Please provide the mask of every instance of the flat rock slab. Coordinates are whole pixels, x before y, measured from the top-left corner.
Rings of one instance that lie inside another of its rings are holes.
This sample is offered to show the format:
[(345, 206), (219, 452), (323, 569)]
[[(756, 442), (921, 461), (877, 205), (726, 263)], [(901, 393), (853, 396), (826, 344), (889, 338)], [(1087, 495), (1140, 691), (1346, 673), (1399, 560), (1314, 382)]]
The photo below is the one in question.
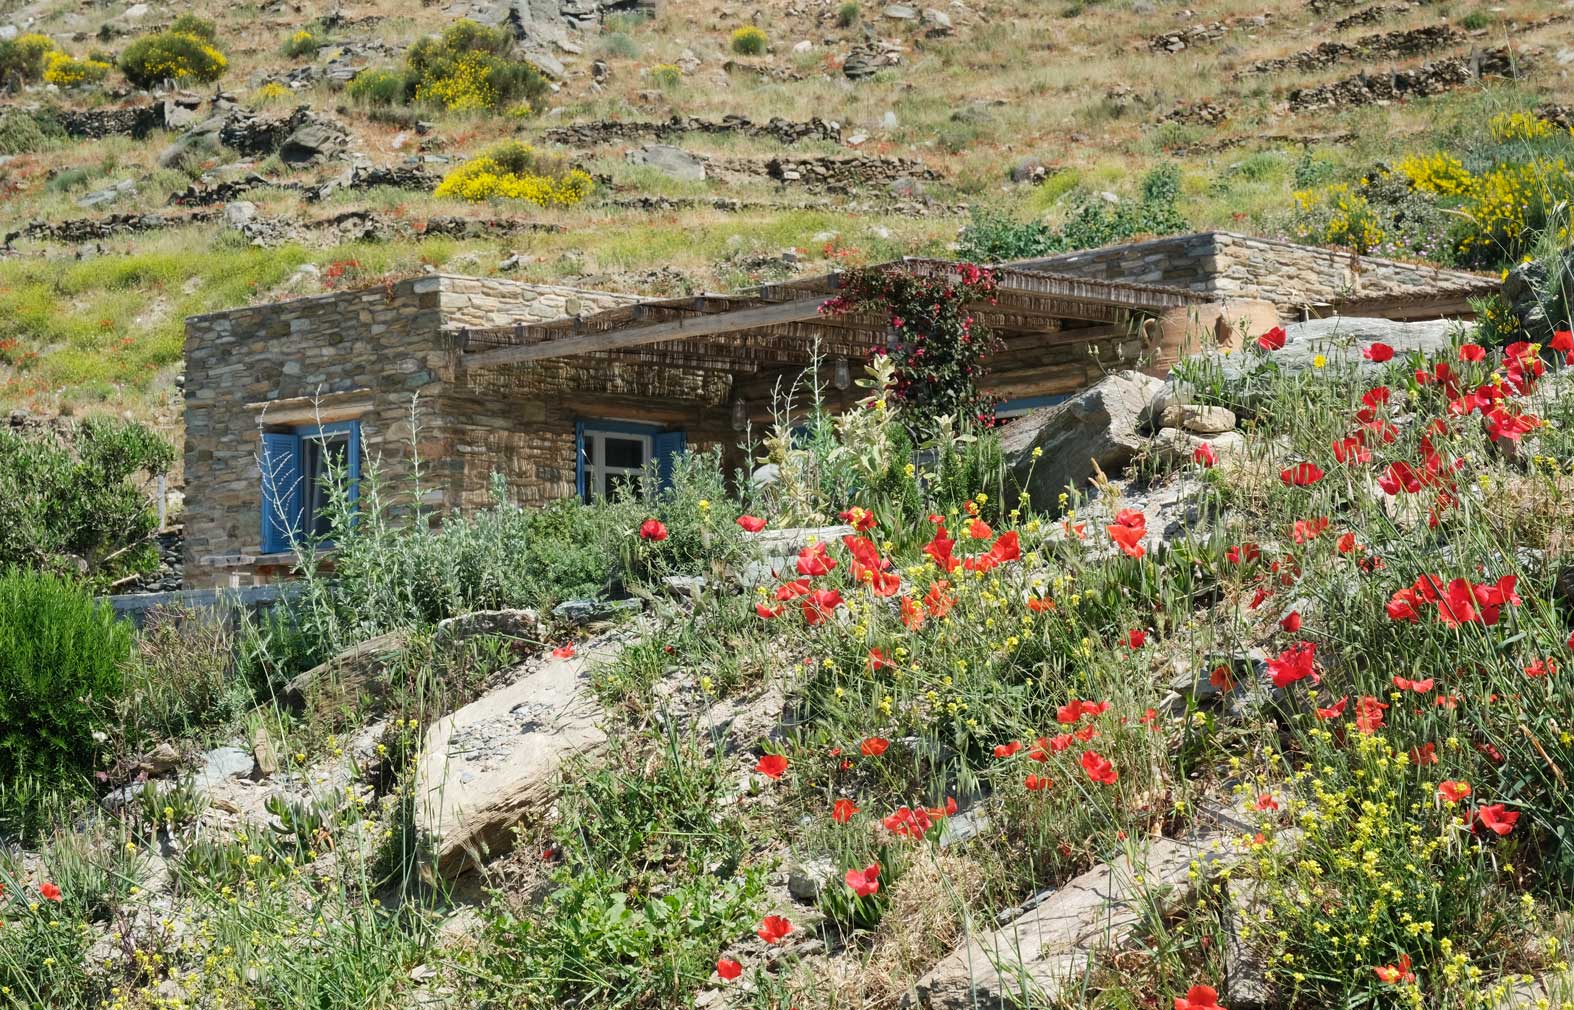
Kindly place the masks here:
[(943, 960), (916, 984), (919, 1005), (934, 1010), (983, 1010), (1017, 1005), (1034, 997), (1048, 1004), (1080, 983), (1094, 951), (1122, 944), (1142, 920), (1145, 895), (1159, 894), (1161, 902), (1175, 902), (1187, 889), (1187, 873), (1193, 860), (1206, 859), (1211, 851), (1222, 851), (1222, 835), (1189, 840), (1159, 839), (1134, 856), (1101, 865), (1079, 876), (1000, 928), (971, 940)]
[(457, 876), (512, 847), (512, 827), (526, 815), (543, 811), (554, 793), (557, 773), (567, 759), (601, 746), (607, 738), (598, 724), (603, 714), (589, 687), (589, 668), (616, 656), (621, 646), (611, 643), (566, 659), (550, 658), (518, 680), (475, 701), (428, 727), (417, 769), (415, 826), (428, 845), (429, 869), (445, 879)]

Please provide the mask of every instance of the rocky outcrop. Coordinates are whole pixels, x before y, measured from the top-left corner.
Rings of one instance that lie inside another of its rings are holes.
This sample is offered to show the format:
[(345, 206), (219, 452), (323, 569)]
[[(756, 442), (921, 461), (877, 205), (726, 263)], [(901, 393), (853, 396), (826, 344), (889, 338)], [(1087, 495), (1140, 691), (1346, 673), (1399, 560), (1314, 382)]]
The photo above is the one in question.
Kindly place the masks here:
[(1225, 22), (1217, 21), (1174, 30), (1151, 37), (1148, 41), (1149, 49), (1156, 53), (1171, 53), (1180, 52), (1192, 47), (1222, 39), (1226, 34), (1229, 27)]
[(298, 675), (286, 685), (283, 700), (295, 707), (303, 706), (310, 700), (324, 694), (337, 698), (353, 699), (364, 693), (380, 698), (387, 692), (386, 673), (404, 657), (409, 640), (408, 633), (402, 630), (387, 633), (365, 641)]
[(1505, 275), (1500, 294), (1518, 320), (1527, 339), (1545, 343), (1551, 339), (1555, 330), (1567, 327), (1574, 310), (1574, 248), (1570, 246), (1558, 254), (1517, 264)]
[(1033, 411), (1008, 423), (1001, 431), (1001, 446), (1016, 482), (1030, 495), (1034, 509), (1057, 510), (1059, 495), (1068, 489), (1080, 491), (1095, 474), (1095, 467), (1114, 477), (1148, 444), (1140, 430), (1140, 419), (1150, 400), (1163, 385), (1161, 380), (1138, 372), (1129, 371), (1112, 374), (1086, 390), (1059, 404)]
[(584, 649), (581, 654), (567, 659), (549, 658), (511, 684), (482, 697), (432, 725), (426, 732), (416, 771), (415, 824), (427, 850), (427, 874), (449, 879), (475, 868), (511, 847), (513, 826), (528, 815), (542, 813), (554, 792), (556, 775), (566, 760), (601, 746), (606, 738), (598, 723), (603, 714), (590, 689), (588, 673), (592, 663), (613, 659), (619, 649), (616, 644)]
[(967, 942), (916, 983), (917, 1005), (932, 1010), (987, 1010), (1016, 1005), (1028, 993), (1034, 994), (1036, 1003), (1047, 1005), (1074, 993), (1095, 952), (1120, 947), (1143, 921), (1149, 900), (1173, 912), (1188, 894), (1188, 874), (1193, 862), (1224, 854), (1222, 836), (1205, 836), (1192, 841), (1158, 838), (1144, 849), (1099, 866), (1054, 891), (1050, 891), (1002, 927)]

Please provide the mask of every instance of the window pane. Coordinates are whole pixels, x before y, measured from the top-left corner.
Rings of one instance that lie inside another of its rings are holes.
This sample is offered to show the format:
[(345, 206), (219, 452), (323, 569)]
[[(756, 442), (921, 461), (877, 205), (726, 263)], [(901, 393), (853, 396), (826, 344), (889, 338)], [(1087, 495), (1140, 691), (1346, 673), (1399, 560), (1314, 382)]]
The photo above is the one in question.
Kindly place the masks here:
[(309, 437), (303, 440), (303, 454), (307, 527), (308, 532), (315, 536), (323, 536), (330, 532), (331, 493), (325, 482), (330, 475), (337, 476), (341, 482), (347, 482), (349, 465), (349, 433), (335, 433), (327, 435)]
[(601, 465), (631, 469), (641, 468), (645, 462), (644, 441), (640, 439), (609, 436), (604, 438), (604, 449), (605, 459), (601, 461)]

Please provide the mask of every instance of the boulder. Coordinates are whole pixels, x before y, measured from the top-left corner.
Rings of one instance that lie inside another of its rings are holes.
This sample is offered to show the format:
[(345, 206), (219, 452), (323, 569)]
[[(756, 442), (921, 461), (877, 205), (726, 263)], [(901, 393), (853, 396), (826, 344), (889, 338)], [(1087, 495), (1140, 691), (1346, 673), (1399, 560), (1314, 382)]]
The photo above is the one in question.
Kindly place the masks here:
[(365, 641), (298, 675), (287, 684), (284, 693), (285, 702), (296, 707), (304, 706), (309, 697), (320, 692), (330, 692), (337, 697), (352, 697), (364, 692), (380, 698), (387, 690), (386, 672), (404, 656), (408, 643), (408, 631), (396, 630)]
[(1222, 836), (1207, 836), (1194, 840), (1156, 839), (1144, 850), (1093, 869), (1060, 888), (1028, 903), (1029, 907), (997, 930), (972, 939), (940, 962), (916, 984), (917, 1005), (934, 1010), (980, 1010), (1016, 1006), (1025, 989), (1039, 995), (1035, 1002), (1047, 1005), (1075, 995), (1095, 951), (1122, 945), (1143, 923), (1149, 897), (1157, 896), (1160, 907), (1174, 912), (1188, 893), (1188, 871), (1194, 859), (1206, 859), (1211, 851), (1224, 851)]
[(707, 177), (704, 161), (697, 156), (672, 145), (662, 144), (649, 144), (630, 151), (626, 156), (629, 163), (644, 165), (670, 178), (682, 181), (702, 181)]
[(1155, 434), (1148, 446), (1148, 453), (1166, 469), (1173, 469), (1194, 462), (1196, 450), (1205, 443), (1211, 445), (1220, 463), (1245, 457), (1247, 445), (1246, 437), (1241, 433), (1233, 430), (1205, 437), (1173, 427), (1165, 427)]
[(1175, 403), (1166, 406), (1161, 415), (1161, 428), (1179, 428), (1194, 434), (1213, 435), (1231, 431), (1235, 428), (1237, 419), (1234, 413), (1226, 407)]
[(414, 824), (426, 844), (428, 877), (452, 878), (482, 865), (488, 858), (509, 850), (513, 840), (512, 827), (527, 815), (543, 813), (554, 791), (556, 775), (566, 760), (601, 746), (606, 738), (598, 723), (603, 715), (589, 684), (589, 665), (615, 657), (616, 646), (584, 649), (579, 655), (566, 659), (550, 658), (515, 682), (490, 693), (433, 724), (426, 732), (416, 771)]
[[(1031, 412), (1008, 423), (1001, 431), (1001, 444), (1007, 463), (1019, 484), (1030, 494), (1034, 508), (1044, 510), (1056, 508), (1060, 494), (1066, 489), (1079, 490), (1095, 474), (1095, 465), (1109, 476), (1116, 476), (1147, 443), (1138, 430), (1139, 418), (1151, 398), (1163, 386), (1161, 380), (1133, 371), (1113, 373), (1088, 389), (1060, 403)], [(1034, 457), (1034, 449), (1043, 449), (1039, 458)]]
[(1377, 342), (1393, 347), (1397, 357), (1416, 351), (1426, 355), (1437, 355), (1448, 350), (1454, 332), (1470, 324), (1447, 320), (1436, 320), (1409, 322), (1363, 317), (1331, 317), (1287, 324), (1285, 345), (1278, 350), (1265, 353), (1252, 346), (1244, 352), (1227, 356), (1213, 355), (1225, 379), (1236, 379), (1270, 360), (1282, 372), (1298, 373), (1314, 369), (1319, 355), (1324, 358), (1324, 367), (1354, 368), (1370, 377), (1390, 366), (1364, 359), (1363, 350)]
[(1502, 283), (1500, 294), (1520, 323), (1527, 339), (1544, 343), (1550, 340), (1555, 330), (1567, 324), (1574, 292), (1574, 245), (1555, 255), (1522, 263), (1510, 269)]
[(315, 117), (310, 117), (285, 138), (278, 151), (280, 159), (287, 164), (294, 165), (312, 164), (341, 157), (348, 146), (348, 138), (343, 128), (331, 121)]
[(539, 617), (533, 609), (502, 609), (471, 612), (439, 621), (434, 630), (433, 639), (434, 649), (444, 649), (473, 637), (485, 635), (532, 641), (539, 640), (541, 633)]
[(179, 167), (189, 161), (203, 159), (218, 154), (221, 146), (220, 132), (226, 121), (227, 114), (221, 113), (209, 117), (191, 127), (161, 152), (157, 161), (161, 168)]
[(252, 753), (244, 748), (233, 746), (222, 746), (204, 754), (204, 765), (194, 778), (192, 784), (197, 791), (206, 791), (231, 778), (251, 776), (255, 763)]

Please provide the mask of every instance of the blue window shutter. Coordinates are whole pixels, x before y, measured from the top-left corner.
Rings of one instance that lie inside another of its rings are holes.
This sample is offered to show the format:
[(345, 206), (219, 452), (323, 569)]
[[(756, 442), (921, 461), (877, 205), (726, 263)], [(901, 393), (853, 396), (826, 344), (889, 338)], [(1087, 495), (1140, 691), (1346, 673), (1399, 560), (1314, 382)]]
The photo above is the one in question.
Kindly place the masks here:
[(349, 435), (348, 456), (348, 501), (353, 505), (358, 503), (359, 491), (359, 483), (361, 476), (361, 459), (362, 451), (360, 422), (347, 422), (347, 427)]
[(584, 501), (586, 494), (586, 479), (585, 466), (586, 454), (585, 433), (586, 427), (584, 421), (575, 421), (575, 466), (576, 496)]
[(659, 482), (662, 488), (670, 486), (674, 467), (674, 457), (684, 452), (686, 447), (686, 434), (682, 431), (655, 432), (652, 441), (653, 455), (656, 463)]
[(298, 435), (286, 433), (263, 433), (260, 462), (262, 486), (261, 548), (264, 553), (274, 553), (289, 550), (300, 526), (302, 506), (301, 442)]

